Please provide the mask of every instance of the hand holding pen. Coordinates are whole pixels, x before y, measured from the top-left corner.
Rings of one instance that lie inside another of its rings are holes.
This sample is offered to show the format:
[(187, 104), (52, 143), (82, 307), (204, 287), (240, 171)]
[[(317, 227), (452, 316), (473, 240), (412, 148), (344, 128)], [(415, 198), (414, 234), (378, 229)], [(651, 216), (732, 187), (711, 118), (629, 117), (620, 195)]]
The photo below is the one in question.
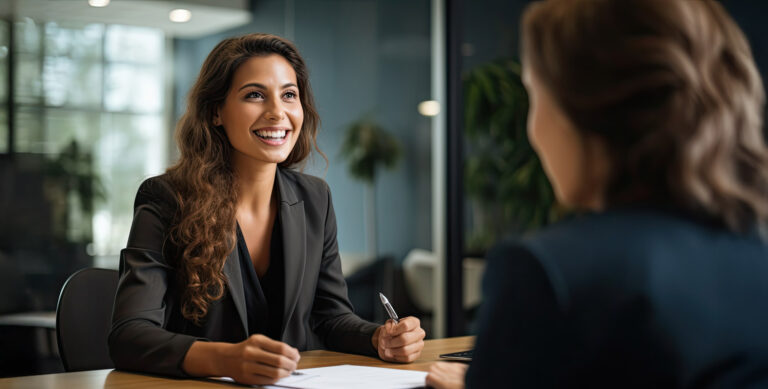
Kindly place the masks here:
[(373, 344), (377, 349), (379, 357), (383, 360), (393, 362), (409, 363), (415, 360), (419, 357), (424, 346), (425, 331), (421, 328), (419, 319), (411, 316), (405, 318), (399, 319), (394, 309), (384, 295), (379, 293), (381, 301), (390, 318), (384, 325), (377, 328), (372, 339)]

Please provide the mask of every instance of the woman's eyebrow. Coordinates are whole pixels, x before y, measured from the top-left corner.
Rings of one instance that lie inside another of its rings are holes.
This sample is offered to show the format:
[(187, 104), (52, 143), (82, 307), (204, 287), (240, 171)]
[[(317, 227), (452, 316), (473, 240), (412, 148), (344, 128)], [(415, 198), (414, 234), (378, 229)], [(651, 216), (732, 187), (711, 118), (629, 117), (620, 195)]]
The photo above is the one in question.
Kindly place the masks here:
[(255, 87), (261, 89), (268, 89), (263, 84), (255, 83), (249, 83), (245, 84), (238, 89), (238, 91), (240, 91), (246, 88), (251, 87)]
[[(247, 83), (237, 90), (240, 91), (248, 87), (255, 87), (261, 89), (268, 89), (265, 85), (258, 83)], [(282, 84), (282, 89), (284, 89), (290, 87), (297, 87), (297, 85), (293, 83), (287, 83), (283, 85)]]

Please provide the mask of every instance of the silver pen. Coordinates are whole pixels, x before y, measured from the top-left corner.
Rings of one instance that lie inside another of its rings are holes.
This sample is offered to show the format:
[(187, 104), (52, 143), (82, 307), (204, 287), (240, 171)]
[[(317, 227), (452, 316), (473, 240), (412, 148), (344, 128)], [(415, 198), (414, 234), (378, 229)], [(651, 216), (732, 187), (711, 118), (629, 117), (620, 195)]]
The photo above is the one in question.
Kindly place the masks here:
[(392, 306), (386, 297), (380, 292), (379, 294), (382, 304), (387, 312), (389, 316), (396, 324), (399, 323), (399, 319)]

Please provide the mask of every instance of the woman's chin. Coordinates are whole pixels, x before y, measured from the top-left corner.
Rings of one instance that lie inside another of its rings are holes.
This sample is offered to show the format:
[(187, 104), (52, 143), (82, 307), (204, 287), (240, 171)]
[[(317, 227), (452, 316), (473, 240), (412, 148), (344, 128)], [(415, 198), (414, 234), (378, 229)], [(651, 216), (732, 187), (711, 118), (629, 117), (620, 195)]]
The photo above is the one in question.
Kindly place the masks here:
[(271, 163), (279, 164), (285, 162), (288, 158), (290, 154), (290, 152), (286, 152), (288, 153), (283, 153), (279, 155), (270, 156), (268, 159)]

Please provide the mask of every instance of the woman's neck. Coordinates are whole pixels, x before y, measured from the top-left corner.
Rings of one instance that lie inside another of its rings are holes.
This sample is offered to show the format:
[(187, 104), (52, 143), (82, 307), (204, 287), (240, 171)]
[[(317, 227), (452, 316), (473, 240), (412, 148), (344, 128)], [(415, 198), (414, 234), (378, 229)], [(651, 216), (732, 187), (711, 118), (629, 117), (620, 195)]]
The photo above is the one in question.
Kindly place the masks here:
[(273, 198), (273, 190), (275, 182), (277, 164), (271, 163), (256, 163), (252, 160), (245, 160), (245, 158), (233, 158), (233, 167), (237, 183), (238, 193), (237, 203), (238, 213), (242, 212), (257, 213), (268, 212)]

